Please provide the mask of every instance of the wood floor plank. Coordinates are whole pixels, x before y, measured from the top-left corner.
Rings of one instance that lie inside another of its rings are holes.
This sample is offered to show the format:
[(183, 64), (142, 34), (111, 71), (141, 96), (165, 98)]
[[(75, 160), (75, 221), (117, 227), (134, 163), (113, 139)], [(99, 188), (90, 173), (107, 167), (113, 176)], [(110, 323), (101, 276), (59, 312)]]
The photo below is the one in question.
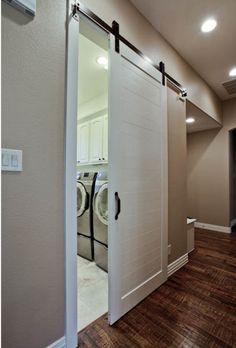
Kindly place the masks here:
[(96, 320), (78, 334), (78, 346), (86, 348), (167, 348), (171, 347), (218, 348), (236, 348), (236, 233), (226, 234), (222, 233), (196, 229), (196, 248), (190, 255), (188, 264), (171, 276), (168, 281), (123, 317), (112, 328), (108, 324), (106, 315)]

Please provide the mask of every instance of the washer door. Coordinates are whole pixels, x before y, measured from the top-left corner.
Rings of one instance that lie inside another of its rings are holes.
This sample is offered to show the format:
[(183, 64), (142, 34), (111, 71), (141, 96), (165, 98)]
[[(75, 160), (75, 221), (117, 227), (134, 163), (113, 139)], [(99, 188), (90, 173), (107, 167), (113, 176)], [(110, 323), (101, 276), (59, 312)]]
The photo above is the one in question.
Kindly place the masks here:
[(87, 192), (85, 187), (82, 183), (78, 181), (77, 184), (77, 217), (78, 217), (82, 216), (87, 209), (88, 209), (89, 205), (89, 196), (88, 192)]
[(100, 188), (94, 198), (94, 209), (96, 214), (98, 218), (103, 224), (108, 225), (108, 183), (104, 183)]

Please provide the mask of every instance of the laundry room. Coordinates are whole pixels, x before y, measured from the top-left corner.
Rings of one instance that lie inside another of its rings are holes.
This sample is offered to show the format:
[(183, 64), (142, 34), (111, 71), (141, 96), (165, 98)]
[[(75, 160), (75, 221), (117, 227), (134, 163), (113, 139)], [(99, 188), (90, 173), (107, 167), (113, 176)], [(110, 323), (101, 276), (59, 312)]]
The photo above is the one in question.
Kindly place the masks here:
[(77, 330), (80, 331), (90, 323), (108, 311), (108, 204), (108, 39), (105, 33), (94, 28), (81, 19), (79, 36), (78, 103), (77, 126), (77, 266), (78, 291), (77, 304), (79, 316)]

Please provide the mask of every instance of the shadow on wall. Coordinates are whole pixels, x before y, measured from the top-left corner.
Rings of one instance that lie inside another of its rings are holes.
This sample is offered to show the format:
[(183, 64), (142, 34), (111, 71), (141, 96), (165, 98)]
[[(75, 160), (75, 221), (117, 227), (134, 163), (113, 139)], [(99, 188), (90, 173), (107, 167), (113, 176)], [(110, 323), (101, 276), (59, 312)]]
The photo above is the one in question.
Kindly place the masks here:
[[(221, 128), (217, 129), (207, 130), (203, 132), (201, 132), (202, 136), (204, 136), (204, 141), (200, 142), (197, 139), (198, 143), (198, 151), (191, 151), (191, 155), (192, 159), (188, 164), (188, 175), (191, 175), (198, 163), (201, 159), (207, 152), (207, 150), (210, 145), (221, 130)], [(190, 150), (190, 146), (191, 146), (188, 142), (188, 138), (189, 136), (193, 137), (195, 133), (189, 133), (191, 134), (187, 136), (187, 149)], [(197, 132), (196, 135), (198, 134)]]
[(9, 21), (14, 22), (21, 26), (22, 26), (26, 25), (34, 20), (34, 17), (32, 16), (27, 15), (20, 11), (16, 9), (10, 5), (6, 3), (2, 5), (2, 16), (8, 19)]

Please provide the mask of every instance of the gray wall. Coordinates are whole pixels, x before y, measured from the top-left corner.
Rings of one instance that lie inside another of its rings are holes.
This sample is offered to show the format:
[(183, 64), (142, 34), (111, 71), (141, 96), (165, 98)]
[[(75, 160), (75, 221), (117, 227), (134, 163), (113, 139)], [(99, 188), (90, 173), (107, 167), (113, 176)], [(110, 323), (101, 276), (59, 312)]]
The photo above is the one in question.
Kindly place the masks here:
[(236, 98), (223, 102), (223, 126), (221, 129), (205, 131), (189, 134), (187, 138), (187, 150), (188, 178), (187, 182), (188, 202), (188, 215), (198, 219), (200, 222), (223, 226), (230, 226), (230, 150), (229, 131), (236, 127)]
[(178, 96), (176, 92), (169, 88), (168, 87), (167, 102), (168, 126), (168, 205), (168, 244), (171, 244), (171, 253), (169, 256), (169, 264), (187, 252), (187, 227), (186, 223), (187, 213), (186, 199), (187, 195), (186, 176), (186, 155), (186, 124), (185, 120), (186, 116), (186, 107), (185, 103), (178, 99)]
[[(64, 160), (63, 155), (65, 66), (66, 0), (53, 1), (38, 0), (36, 18), (32, 20), (2, 2), (2, 123), (3, 128), (2, 141), (3, 147), (23, 149), (23, 173), (4, 173), (2, 180), (2, 228), (3, 306), (3, 348), (42, 348), (64, 335), (64, 276), (63, 193)], [(208, 86), (138, 12), (127, 0), (86, 0), (85, 3), (99, 15), (110, 23), (115, 19), (121, 24), (121, 33), (155, 61), (164, 60), (170, 73), (187, 86), (190, 100), (216, 119), (221, 120), (220, 101)], [(182, 238), (182, 233), (178, 238), (173, 229), (173, 244)], [(177, 257), (182, 249), (178, 246), (172, 256)]]
[(2, 348), (43, 348), (63, 335), (64, 329), (64, 275), (63, 180), (63, 158), (65, 59), (65, 35), (66, 1), (53, 1), (37, 0), (37, 14), (34, 20), (31, 20), (2, 1), (2, 145), (4, 147), (23, 150), (23, 173), (3, 173), (2, 180), (2, 325)]

